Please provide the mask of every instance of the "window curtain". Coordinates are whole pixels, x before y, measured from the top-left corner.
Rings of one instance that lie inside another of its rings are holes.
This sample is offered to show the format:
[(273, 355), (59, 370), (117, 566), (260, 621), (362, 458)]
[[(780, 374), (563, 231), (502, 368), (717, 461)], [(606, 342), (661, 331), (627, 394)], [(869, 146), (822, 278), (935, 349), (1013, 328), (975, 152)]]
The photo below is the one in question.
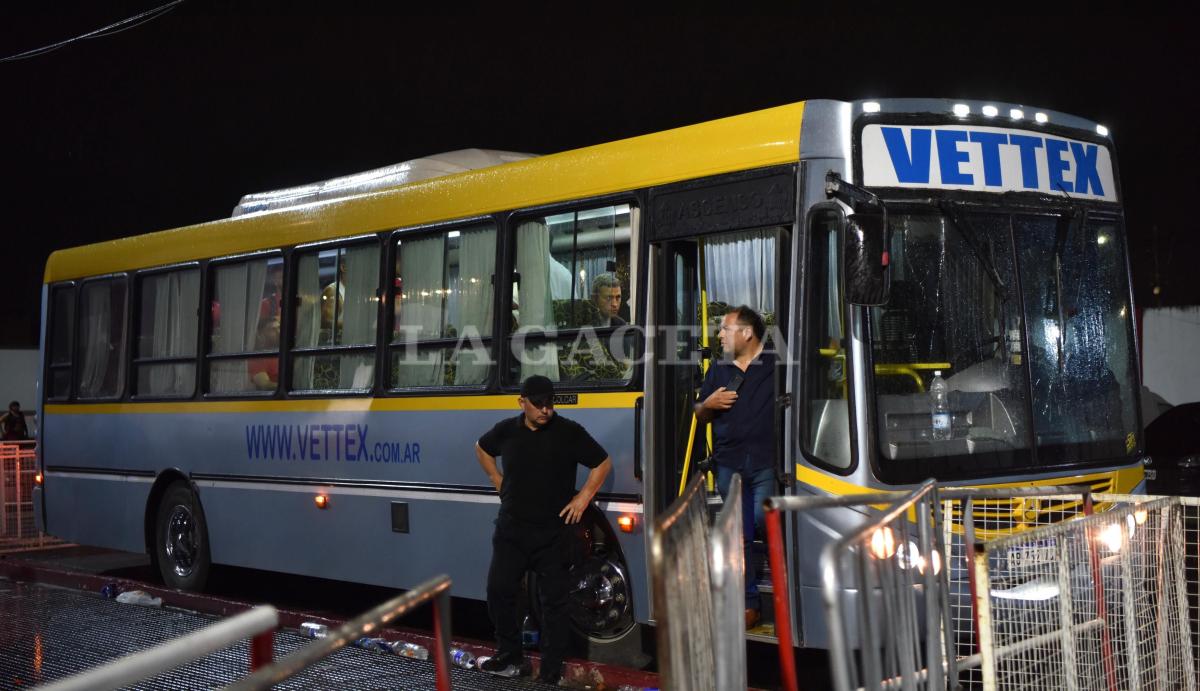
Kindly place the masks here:
[[(374, 245), (364, 245), (345, 249), (341, 259), (345, 268), (344, 305), (339, 308), (343, 315), (343, 326), (340, 345), (373, 345), (376, 339), (378, 310), (376, 291), (378, 283), (379, 265), (378, 247)], [(347, 354), (340, 356), (339, 377), (339, 389), (368, 389), (373, 381), (374, 355)]]
[(84, 397), (96, 397), (105, 395), (104, 384), (108, 373), (110, 344), (112, 285), (111, 280), (86, 285), (84, 290), (82, 330), (83, 357), (79, 385), (79, 396)]
[[(295, 348), (316, 348), (320, 342), (322, 320), (321, 301), (322, 292), (319, 273), (319, 254), (314, 253), (301, 256), (298, 264), (297, 293), (300, 297), (296, 311)], [(291, 375), (296, 388), (305, 389), (313, 387), (315, 356), (294, 357), (293, 364), (296, 371)]]
[[(550, 236), (547, 228), (543, 223), (531, 221), (520, 224), (517, 230), (516, 272), (520, 275), (518, 336), (523, 332), (553, 330), (554, 320), (551, 289), (550, 254)], [(559, 378), (557, 346), (553, 343), (526, 345), (521, 352), (513, 352), (520, 359), (520, 376), (521, 380), (533, 375), (543, 375), (555, 381)]]
[[(220, 267), (216, 273), (217, 298), (220, 304), (220, 330), (213, 350), (218, 353), (236, 353), (254, 350), (266, 274), (266, 261), (254, 261), (231, 266)], [(213, 387), (216, 391), (233, 392), (253, 389), (244, 361), (215, 361), (212, 368)]]
[[(149, 356), (154, 358), (189, 357), (194, 355), (197, 330), (197, 308), (199, 288), (199, 273), (195, 271), (170, 273), (156, 278), (152, 283), (154, 294), (153, 303), (154, 325)], [(148, 373), (149, 394), (158, 395), (190, 393), (193, 386), (194, 366), (188, 363), (152, 365)]]
[[(495, 265), (496, 241), (494, 228), (489, 227), (462, 231), (459, 244), (458, 275), (451, 289), (457, 301), (458, 322), (453, 324), (457, 329), (460, 339), (472, 332), (483, 338), (492, 336), (493, 308), (493, 276)], [(477, 343), (470, 339), (460, 340), (462, 348), (457, 354), (455, 385), (473, 385), (485, 383), (490, 359), (490, 354), (472, 349)]]
[(441, 338), (443, 334), (445, 248), (445, 235), (402, 241), (399, 247), (402, 288), (401, 306), (397, 319), (397, 339), (402, 345), (392, 352), (396, 362), (394, 385), (400, 387), (433, 386), (442, 384), (443, 354), (441, 350), (418, 352), (408, 344), (420, 339)]
[(726, 234), (706, 241), (704, 249), (708, 301), (722, 302), (732, 307), (745, 304), (765, 315), (775, 312), (774, 298), (776, 238), (774, 230), (757, 230)]

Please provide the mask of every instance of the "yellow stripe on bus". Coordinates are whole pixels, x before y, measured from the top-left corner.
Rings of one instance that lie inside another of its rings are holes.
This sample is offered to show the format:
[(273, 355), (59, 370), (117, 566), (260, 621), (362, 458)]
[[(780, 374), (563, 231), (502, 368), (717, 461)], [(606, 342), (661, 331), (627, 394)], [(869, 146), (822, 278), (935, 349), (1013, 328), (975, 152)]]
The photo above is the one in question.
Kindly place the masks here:
[[(215, 401), (48, 404), (44, 408), (45, 415), (140, 414), (221, 413), (256, 413), (279, 412), (301, 413), (492, 410), (517, 412), (517, 393), (504, 395), (470, 396), (437, 396), (390, 398), (364, 398)], [(578, 409), (632, 409), (638, 397), (643, 395), (639, 392), (578, 393), (578, 404), (556, 404), (556, 409), (566, 412)]]
[[(1026, 487), (1044, 485), (1092, 484), (1108, 479), (1112, 481), (1112, 487), (1108, 492), (1120, 494), (1130, 493), (1144, 478), (1144, 468), (1139, 464), (1128, 467), (1105, 472), (1057, 477), (1032, 481), (981, 484), (977, 487), (997, 488)], [(797, 480), (831, 495), (839, 496), (886, 491), (892, 491), (885, 488), (875, 488), (858, 485), (798, 463), (795, 471)]]
[(678, 181), (799, 161), (802, 102), (657, 133), (419, 182), (384, 191), (281, 210), (216, 221), (59, 251), (49, 257), (44, 276), (46, 283), (380, 231), (479, 216), (485, 214), (638, 189)]

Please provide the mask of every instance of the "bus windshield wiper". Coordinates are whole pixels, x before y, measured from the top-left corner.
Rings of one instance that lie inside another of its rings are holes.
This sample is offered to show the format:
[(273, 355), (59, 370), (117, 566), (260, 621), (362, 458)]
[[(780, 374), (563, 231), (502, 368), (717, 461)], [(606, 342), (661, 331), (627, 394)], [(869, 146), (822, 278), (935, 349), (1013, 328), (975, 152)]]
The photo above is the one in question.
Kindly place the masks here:
[(1007, 302), (1008, 298), (1006, 287), (990, 258), (989, 254), (985, 252), (976, 234), (966, 219), (951, 202), (944, 200), (938, 201), (938, 206), (950, 223), (965, 240), (999, 294), (1002, 302)]

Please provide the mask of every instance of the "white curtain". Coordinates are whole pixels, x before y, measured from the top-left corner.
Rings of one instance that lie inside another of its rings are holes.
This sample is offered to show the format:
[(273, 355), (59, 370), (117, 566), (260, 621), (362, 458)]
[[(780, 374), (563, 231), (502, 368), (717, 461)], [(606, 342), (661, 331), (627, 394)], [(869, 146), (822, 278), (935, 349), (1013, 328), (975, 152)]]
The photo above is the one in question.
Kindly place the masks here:
[[(199, 271), (190, 270), (157, 276), (147, 280), (145, 286), (153, 293), (153, 330), (150, 352), (143, 355), (158, 358), (194, 356), (198, 324), (197, 311), (199, 288)], [(187, 394), (192, 392), (195, 366), (187, 363), (148, 365), (148, 389), (142, 392), (154, 395)]]
[[(254, 350), (266, 275), (266, 260), (219, 267), (216, 272), (216, 293), (220, 308), (220, 328), (214, 349), (218, 353), (236, 353)], [(254, 389), (247, 370), (245, 361), (215, 361), (212, 368), (213, 390), (220, 392), (236, 392)]]
[(705, 241), (705, 268), (707, 296), (710, 302), (719, 301), (734, 307), (744, 304), (763, 314), (774, 312), (776, 232), (772, 230), (757, 230), (725, 234)]
[(79, 396), (84, 397), (96, 397), (112, 393), (103, 389), (110, 361), (109, 357), (111, 322), (111, 280), (87, 284), (84, 289), (82, 341), (83, 347), (82, 362), (79, 385)]
[[(301, 255), (298, 263), (297, 292), (299, 298), (296, 313), (295, 336), (295, 348), (309, 348), (319, 346), (322, 322), (321, 299), (322, 294), (320, 282), (318, 253)], [(306, 389), (313, 387), (315, 356), (301, 356), (293, 359), (293, 365), (296, 370), (291, 377), (297, 388)]]
[(457, 355), (457, 369), (454, 383), (458, 385), (472, 385), (483, 384), (486, 380), (490, 358), (486, 350), (480, 350), (481, 343), (467, 336), (476, 335), (485, 338), (491, 335), (493, 316), (493, 277), (496, 250), (495, 229), (491, 227), (461, 231), (458, 254), (458, 273), (456, 281), (451, 287), (457, 302), (458, 323), (454, 323), (462, 345)]
[(443, 354), (442, 350), (419, 352), (414, 343), (419, 339), (439, 338), (443, 336), (445, 245), (445, 235), (437, 235), (432, 237), (402, 240), (398, 250), (400, 254), (399, 274), (402, 280), (401, 305), (396, 320), (397, 342), (408, 344), (393, 350), (393, 357), (398, 358), (394, 384), (398, 387), (433, 386), (442, 384), (442, 366)]
[[(339, 345), (371, 345), (375, 343), (377, 330), (378, 304), (376, 297), (379, 269), (378, 245), (365, 245), (345, 249), (342, 258), (345, 269), (344, 304), (338, 308), (343, 317), (343, 328)], [(339, 389), (368, 389), (373, 381), (374, 354), (340, 355), (339, 376)]]
[[(549, 330), (555, 328), (550, 280), (550, 239), (548, 229), (543, 223), (531, 221), (520, 224), (517, 230), (516, 272), (520, 275), (518, 336), (521, 332)], [(520, 360), (520, 380), (539, 373), (557, 382), (559, 376), (557, 347), (553, 342), (534, 346), (528, 345), (514, 353)]]

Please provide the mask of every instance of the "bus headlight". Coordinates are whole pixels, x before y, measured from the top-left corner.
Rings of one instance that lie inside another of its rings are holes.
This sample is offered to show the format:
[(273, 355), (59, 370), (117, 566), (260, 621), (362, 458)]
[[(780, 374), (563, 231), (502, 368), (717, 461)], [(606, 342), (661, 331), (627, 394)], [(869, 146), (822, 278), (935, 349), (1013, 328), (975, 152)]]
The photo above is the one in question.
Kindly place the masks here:
[(891, 558), (896, 551), (895, 537), (894, 533), (890, 527), (885, 526), (875, 530), (870, 539), (870, 549), (872, 556), (878, 559), (886, 559)]

